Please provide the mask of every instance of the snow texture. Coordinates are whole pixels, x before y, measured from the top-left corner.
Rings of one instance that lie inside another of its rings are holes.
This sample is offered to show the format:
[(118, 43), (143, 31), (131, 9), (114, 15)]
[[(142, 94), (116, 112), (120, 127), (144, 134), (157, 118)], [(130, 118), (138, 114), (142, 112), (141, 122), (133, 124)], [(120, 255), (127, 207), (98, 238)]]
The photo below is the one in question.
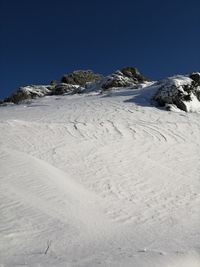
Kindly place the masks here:
[[(200, 267), (200, 182), (199, 178), (200, 168), (200, 113), (170, 112), (155, 108), (149, 104), (159, 85), (155, 83), (144, 83), (140, 89), (115, 89), (111, 93), (56, 96), (48, 96), (34, 100), (31, 103), (2, 107), (0, 109), (0, 267), (12, 266), (85, 267), (196, 267)], [(191, 81), (177, 78), (179, 83)], [(28, 86), (27, 91), (31, 90)]]

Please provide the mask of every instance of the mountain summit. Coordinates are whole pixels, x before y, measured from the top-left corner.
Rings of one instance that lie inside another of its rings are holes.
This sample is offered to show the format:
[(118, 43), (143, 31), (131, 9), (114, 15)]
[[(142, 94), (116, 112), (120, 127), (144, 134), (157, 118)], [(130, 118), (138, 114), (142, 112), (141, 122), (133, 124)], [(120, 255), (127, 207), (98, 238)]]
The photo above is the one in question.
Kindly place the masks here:
[(200, 73), (198, 72), (187, 75), (179, 75), (171, 77), (158, 81), (151, 82), (150, 79), (145, 76), (134, 67), (125, 67), (120, 70), (115, 71), (113, 74), (104, 77), (103, 75), (96, 73), (91, 70), (78, 70), (68, 74), (63, 75), (60, 81), (52, 80), (49, 85), (34, 85), (22, 86), (0, 104), (3, 105), (10, 103), (18, 104), (29, 101), (37, 97), (49, 96), (53, 95), (76, 94), (96, 92), (100, 93), (104, 93), (119, 89), (124, 89), (129, 88), (133, 90), (145, 88), (151, 90), (153, 85), (154, 90), (154, 94), (150, 100), (150, 104), (157, 106), (164, 107), (170, 110), (178, 109), (187, 112), (200, 112)]

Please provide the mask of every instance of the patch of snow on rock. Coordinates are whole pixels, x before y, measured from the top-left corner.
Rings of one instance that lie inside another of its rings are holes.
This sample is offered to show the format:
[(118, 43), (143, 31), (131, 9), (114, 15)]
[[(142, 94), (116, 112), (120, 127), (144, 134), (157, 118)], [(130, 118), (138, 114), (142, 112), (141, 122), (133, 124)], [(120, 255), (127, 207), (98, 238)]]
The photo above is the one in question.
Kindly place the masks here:
[(160, 86), (153, 98), (160, 106), (165, 106), (169, 107), (169, 105), (174, 105), (178, 108), (184, 111), (189, 112), (199, 112), (200, 110), (200, 73), (194, 73), (189, 76), (185, 76), (181, 75), (170, 77), (165, 79), (160, 82)]

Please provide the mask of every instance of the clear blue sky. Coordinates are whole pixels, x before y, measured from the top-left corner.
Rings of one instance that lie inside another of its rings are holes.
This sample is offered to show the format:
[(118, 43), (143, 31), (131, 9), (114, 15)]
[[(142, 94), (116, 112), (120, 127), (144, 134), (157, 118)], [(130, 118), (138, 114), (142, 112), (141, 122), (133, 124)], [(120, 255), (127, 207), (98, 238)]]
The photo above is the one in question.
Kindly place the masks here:
[(200, 0), (169, 0), (165, 1), (157, 0), (114, 0), (72, 0), (0, 0), (0, 62), (1, 66), (0, 85), (0, 98), (7, 96), (20, 85), (31, 84), (47, 84), (54, 79), (60, 79), (63, 74), (78, 69), (92, 69), (97, 72), (105, 74), (111, 73), (115, 70), (127, 65), (135, 66), (150, 78), (156, 79), (175, 74), (200, 70)]

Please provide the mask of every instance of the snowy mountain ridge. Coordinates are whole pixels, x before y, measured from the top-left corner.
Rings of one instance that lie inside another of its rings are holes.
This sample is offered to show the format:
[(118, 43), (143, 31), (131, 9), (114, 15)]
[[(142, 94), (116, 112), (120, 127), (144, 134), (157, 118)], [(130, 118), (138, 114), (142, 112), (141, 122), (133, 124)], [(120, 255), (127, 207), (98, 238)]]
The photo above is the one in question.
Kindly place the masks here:
[[(134, 90), (146, 87), (151, 90), (152, 83), (135, 68), (127, 67), (117, 71), (111, 75), (104, 77), (91, 71), (76, 71), (68, 75), (64, 75), (60, 82), (55, 81), (51, 82), (51, 85), (32, 85), (21, 87), (9, 97), (5, 99), (3, 104), (9, 102), (18, 104), (34, 98), (52, 95), (77, 94), (86, 93), (92, 93), (96, 92), (103, 93), (117, 89), (130, 88)], [(200, 112), (200, 73), (196, 72), (189, 75), (179, 75), (167, 78), (157, 82), (157, 90), (150, 101), (151, 104), (157, 105), (172, 110), (179, 109), (188, 112)]]

